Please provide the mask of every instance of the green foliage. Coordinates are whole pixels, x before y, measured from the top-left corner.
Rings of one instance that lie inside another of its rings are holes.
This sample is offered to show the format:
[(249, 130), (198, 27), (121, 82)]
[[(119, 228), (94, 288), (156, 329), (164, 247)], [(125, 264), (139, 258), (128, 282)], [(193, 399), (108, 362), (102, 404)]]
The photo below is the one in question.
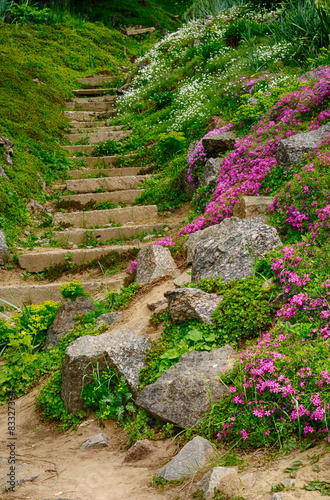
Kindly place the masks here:
[(161, 163), (167, 162), (172, 159), (176, 155), (184, 150), (186, 146), (186, 140), (184, 134), (180, 132), (171, 131), (170, 133), (164, 134), (159, 135), (157, 144), (154, 150), (154, 155), (156, 159), (160, 160)]
[(122, 144), (120, 142), (112, 140), (109, 140), (105, 142), (99, 142), (95, 144), (94, 155), (100, 157), (104, 156), (108, 156), (119, 155), (124, 154), (124, 148)]
[(123, 287), (119, 293), (115, 290), (108, 291), (106, 296), (106, 300), (109, 310), (109, 311), (113, 311), (120, 310), (124, 309), (128, 304), (134, 297), (138, 291), (140, 287), (140, 285), (136, 283), (132, 283), (126, 287)]
[(84, 401), (84, 407), (91, 407), (96, 409), (96, 415), (100, 420), (110, 419), (117, 420), (122, 424), (126, 421), (128, 417), (134, 410), (132, 397), (124, 377), (119, 375), (113, 370), (109, 368), (100, 373), (97, 366), (93, 367), (92, 382), (88, 383), (83, 389), (82, 393), (82, 397)]
[(324, 481), (311, 481), (308, 485), (304, 485), (303, 488), (304, 489), (308, 491), (316, 491), (320, 492), (321, 496), (330, 496), (330, 482)]
[(163, 91), (165, 92), (159, 92), (159, 93), (155, 95), (154, 100), (156, 107), (157, 110), (159, 110), (167, 106), (170, 106), (172, 102), (173, 98), (173, 96), (172, 92), (168, 91)]
[(68, 283), (64, 283), (59, 286), (59, 289), (63, 298), (68, 299), (72, 301), (75, 301), (78, 297), (83, 296), (89, 296), (89, 294), (88, 293), (84, 291), (82, 284), (79, 280), (75, 280)]

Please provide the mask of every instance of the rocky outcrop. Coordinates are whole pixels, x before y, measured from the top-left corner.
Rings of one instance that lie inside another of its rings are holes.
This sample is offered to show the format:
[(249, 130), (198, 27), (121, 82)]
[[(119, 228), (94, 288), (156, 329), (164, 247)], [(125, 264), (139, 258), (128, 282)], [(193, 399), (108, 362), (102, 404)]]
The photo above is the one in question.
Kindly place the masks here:
[(276, 153), (276, 159), (278, 163), (286, 173), (291, 168), (300, 164), (304, 154), (308, 153), (318, 146), (329, 137), (330, 129), (330, 123), (328, 123), (315, 130), (304, 133), (300, 133), (280, 141)]
[(0, 229), (0, 266), (1, 266), (5, 265), (8, 259), (9, 255), (9, 248), (6, 242), (6, 238), (4, 233)]
[(79, 315), (84, 316), (91, 311), (95, 311), (96, 309), (91, 300), (86, 297), (78, 297), (74, 302), (67, 302), (58, 308), (55, 318), (53, 322), (48, 329), (45, 345), (45, 350), (49, 349), (49, 347), (58, 345), (61, 338), (69, 332), (69, 331), (76, 323), (75, 317)]
[(239, 220), (237, 217), (225, 218), (220, 224), (219, 224), (197, 231), (190, 235), (183, 247), (187, 252), (187, 262), (190, 263), (193, 261), (193, 256), (195, 247), (200, 241), (212, 238), (218, 239), (222, 238), (233, 225), (239, 222), (240, 218)]
[(109, 440), (108, 436), (102, 433), (93, 436), (89, 438), (84, 441), (83, 442), (81, 446), (82, 451), (86, 451), (90, 449), (94, 449), (101, 448), (109, 447), (110, 440)]
[(214, 237), (198, 242), (194, 249), (192, 268), (192, 282), (196, 283), (205, 278), (211, 278), (222, 277), (225, 282), (238, 279), (246, 278), (252, 275), (252, 267), (254, 264), (255, 257), (262, 258), (268, 253), (282, 245), (281, 241), (275, 228), (262, 223), (255, 222), (250, 219), (245, 219), (231, 226), (226, 233), (219, 238)]
[(183, 273), (179, 276), (173, 280), (175, 287), (179, 288), (183, 286), (188, 283), (191, 283), (191, 269), (188, 269), (190, 270)]
[(145, 387), (136, 400), (137, 405), (155, 417), (181, 427), (192, 427), (210, 410), (210, 398), (209, 393), (211, 393), (213, 403), (218, 402), (224, 394), (228, 392), (227, 388), (219, 381), (218, 372), (229, 369), (233, 365), (235, 352), (229, 345), (210, 352), (202, 351), (198, 352), (192, 351), (182, 356), (179, 362), (174, 365), (158, 378), (156, 382)]
[(206, 163), (201, 177), (200, 180), (200, 186), (207, 186), (209, 185), (217, 182), (221, 166), (224, 160), (223, 158), (210, 158)]
[(268, 207), (273, 203), (274, 199), (273, 197), (253, 196), (243, 196), (234, 206), (233, 215), (241, 219), (255, 217), (259, 217), (268, 214)]
[(136, 282), (142, 285), (151, 283), (160, 278), (168, 275), (174, 277), (178, 276), (178, 270), (174, 261), (168, 248), (158, 245), (153, 245), (145, 249), (140, 250), (138, 257), (137, 271), (136, 276)]
[(156, 477), (159, 477), (168, 481), (174, 480), (178, 480), (193, 474), (201, 467), (206, 464), (208, 460), (212, 455), (214, 450), (212, 445), (209, 441), (202, 437), (196, 436), (181, 449), (179, 453), (156, 474)]
[(196, 490), (202, 490), (204, 494), (204, 499), (212, 498), (214, 494), (214, 489), (218, 489), (220, 481), (224, 478), (230, 475), (236, 475), (236, 471), (232, 468), (220, 467), (215, 467), (205, 474), (201, 480), (196, 485)]
[(181, 289), (177, 289), (165, 292), (164, 295), (168, 301), (169, 310), (172, 321), (176, 324), (183, 323), (194, 320), (212, 325), (212, 314), (216, 309), (222, 300), (222, 296), (217, 295), (204, 292), (196, 288), (183, 288)]
[(132, 394), (136, 396), (139, 383), (139, 373), (144, 365), (144, 359), (147, 351), (151, 346), (148, 339), (135, 333), (135, 331), (130, 329), (124, 329), (110, 331), (98, 336), (86, 336), (78, 338), (67, 347), (65, 354), (62, 377), (62, 398), (66, 406), (71, 413), (76, 413), (82, 409), (81, 392), (83, 386), (92, 381), (93, 368), (97, 366), (100, 372), (109, 367), (115, 369), (120, 376), (124, 376)]
[(97, 328), (103, 324), (110, 326), (117, 321), (121, 319), (122, 314), (119, 310), (114, 312), (106, 313), (101, 315), (97, 318), (95, 327)]
[(208, 157), (214, 158), (228, 151), (233, 150), (235, 145), (236, 137), (234, 133), (229, 131), (230, 132), (224, 132), (211, 135), (202, 139), (202, 143)]

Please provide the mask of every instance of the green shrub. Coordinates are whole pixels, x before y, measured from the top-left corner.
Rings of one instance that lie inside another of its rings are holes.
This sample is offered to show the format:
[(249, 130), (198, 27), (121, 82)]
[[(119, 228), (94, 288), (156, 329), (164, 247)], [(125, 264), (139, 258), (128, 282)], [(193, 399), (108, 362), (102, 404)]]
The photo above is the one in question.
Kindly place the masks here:
[(155, 95), (154, 100), (156, 107), (157, 111), (158, 110), (170, 105), (171, 104), (173, 99), (173, 95), (172, 92), (168, 91), (163, 91), (165, 92), (159, 92), (159, 93)]
[(79, 280), (74, 280), (69, 283), (63, 283), (63, 284), (59, 286), (59, 289), (63, 298), (66, 299), (70, 299), (68, 300), (74, 301), (79, 297), (83, 296), (88, 297), (89, 295), (88, 293), (84, 291), (82, 284)]
[(125, 287), (119, 292), (115, 290), (108, 291), (106, 297), (106, 302), (109, 309), (111, 311), (121, 310), (125, 308), (128, 304), (134, 297), (138, 291), (140, 287), (140, 285), (136, 283), (132, 283)]
[(176, 155), (184, 150), (186, 146), (186, 140), (184, 134), (181, 132), (177, 132), (173, 131), (166, 134), (160, 134), (158, 138), (158, 142), (154, 149), (154, 157), (162, 163), (167, 162), (172, 159)]
[(112, 140), (109, 140), (105, 142), (99, 142), (95, 144), (94, 155), (99, 157), (106, 156), (121, 155), (122, 153), (123, 155), (125, 150), (123, 146), (120, 142)]

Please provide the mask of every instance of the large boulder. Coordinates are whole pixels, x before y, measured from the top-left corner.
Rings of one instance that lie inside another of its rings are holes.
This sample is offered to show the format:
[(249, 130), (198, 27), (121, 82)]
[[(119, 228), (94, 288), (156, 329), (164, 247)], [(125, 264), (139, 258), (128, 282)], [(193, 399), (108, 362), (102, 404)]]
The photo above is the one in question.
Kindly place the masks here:
[(210, 325), (212, 324), (212, 314), (216, 309), (222, 300), (222, 296), (204, 292), (196, 288), (184, 288), (167, 291), (163, 294), (168, 299), (169, 310), (172, 321), (176, 324), (184, 323), (190, 321), (195, 320), (206, 323)]
[(259, 217), (267, 214), (269, 206), (274, 202), (274, 197), (252, 196), (243, 196), (234, 206), (233, 215), (242, 219), (247, 218), (255, 217)]
[(48, 329), (45, 345), (45, 350), (49, 349), (49, 347), (58, 345), (61, 338), (68, 333), (71, 328), (75, 326), (76, 322), (75, 317), (79, 315), (84, 316), (91, 311), (96, 311), (95, 307), (90, 299), (86, 297), (79, 297), (74, 301), (65, 303), (58, 308), (55, 318), (53, 322)]
[(159, 477), (168, 481), (174, 480), (178, 480), (193, 474), (200, 468), (206, 464), (208, 460), (212, 455), (214, 451), (212, 444), (207, 440), (200, 436), (196, 436), (184, 446), (176, 456), (159, 471), (156, 475), (157, 479)]
[(330, 129), (330, 122), (315, 130), (304, 133), (300, 133), (280, 141), (276, 153), (276, 159), (278, 163), (283, 169), (286, 172), (295, 166), (300, 164), (304, 155), (318, 146), (329, 137)]
[(200, 186), (207, 186), (209, 185), (217, 182), (221, 166), (224, 160), (224, 158), (210, 158), (206, 163), (201, 177), (200, 180)]
[(210, 238), (214, 238), (218, 239), (222, 238), (233, 225), (239, 222), (240, 218), (235, 217), (225, 219), (219, 224), (208, 227), (202, 230), (197, 231), (190, 235), (188, 239), (185, 243), (183, 247), (187, 252), (187, 262), (190, 263), (193, 261), (193, 256), (195, 247), (200, 241), (205, 240)]
[(175, 277), (179, 274), (178, 269), (174, 261), (168, 248), (160, 245), (152, 245), (147, 248), (140, 250), (138, 257), (137, 271), (136, 276), (136, 282), (142, 285), (151, 283), (162, 277), (169, 275), (170, 276)]
[(256, 256), (261, 258), (282, 244), (276, 229), (268, 225), (248, 219), (245, 219), (231, 226), (224, 236), (218, 239), (213, 237), (199, 242), (194, 249), (192, 268), (192, 282), (196, 283), (205, 278), (211, 278), (222, 277), (224, 282), (228, 282), (232, 280), (246, 278), (252, 275)]
[(115, 330), (96, 336), (86, 336), (78, 338), (67, 347), (65, 354), (62, 377), (62, 398), (66, 406), (70, 412), (75, 414), (82, 409), (81, 391), (84, 386), (93, 380), (92, 375), (97, 366), (99, 373), (109, 367), (115, 369), (120, 376), (124, 376), (132, 394), (136, 397), (139, 383), (139, 372), (144, 366), (144, 360), (147, 350), (152, 346), (147, 338), (137, 334), (132, 329), (123, 329), (121, 330)]
[(212, 157), (213, 158), (218, 156), (226, 152), (234, 149), (236, 139), (236, 135), (232, 132), (223, 132), (211, 135), (202, 139), (202, 143), (208, 157)]
[(228, 346), (216, 349), (211, 352), (205, 351), (192, 351), (182, 356), (180, 361), (167, 370), (156, 382), (145, 387), (136, 400), (137, 405), (155, 417), (181, 427), (193, 427), (211, 408), (211, 400), (217, 403), (228, 390), (220, 381), (218, 376), (219, 372), (231, 368), (234, 361), (235, 352), (232, 347)]
[(9, 253), (9, 248), (6, 242), (6, 239), (4, 234), (3, 231), (0, 230), (0, 264), (1, 266), (5, 265), (8, 259)]

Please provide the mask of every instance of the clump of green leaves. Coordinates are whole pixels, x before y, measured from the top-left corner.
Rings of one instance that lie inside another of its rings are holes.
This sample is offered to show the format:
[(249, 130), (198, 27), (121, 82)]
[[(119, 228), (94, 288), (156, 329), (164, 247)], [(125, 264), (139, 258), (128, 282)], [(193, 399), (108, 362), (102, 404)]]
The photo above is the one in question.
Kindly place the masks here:
[(78, 280), (74, 280), (68, 283), (64, 283), (59, 286), (59, 289), (63, 298), (65, 299), (69, 299), (70, 301), (74, 301), (79, 297), (84, 296), (86, 297), (90, 295), (83, 289), (82, 282)]
[(134, 298), (140, 287), (140, 285), (136, 283), (132, 283), (125, 287), (119, 292), (115, 290), (108, 291), (106, 297), (106, 301), (109, 311), (121, 310), (127, 306), (130, 301)]

